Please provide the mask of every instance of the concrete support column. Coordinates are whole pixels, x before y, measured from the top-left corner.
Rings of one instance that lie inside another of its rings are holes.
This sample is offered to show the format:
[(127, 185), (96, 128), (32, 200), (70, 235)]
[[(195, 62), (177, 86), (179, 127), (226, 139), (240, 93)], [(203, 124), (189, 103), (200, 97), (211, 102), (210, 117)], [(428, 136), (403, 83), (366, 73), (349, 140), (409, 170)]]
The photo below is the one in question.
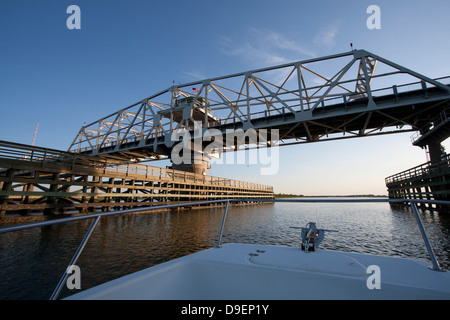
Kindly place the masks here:
[(172, 168), (175, 170), (190, 172), (197, 174), (203, 175), (207, 175), (207, 169), (209, 168), (210, 164), (209, 165), (210, 158), (206, 156), (205, 156), (200, 152), (193, 151), (192, 150), (191, 155), (190, 163), (184, 163), (178, 164), (172, 163)]
[(444, 154), (442, 148), (441, 144), (439, 142), (437, 143), (432, 143), (428, 144), (428, 151), (430, 159), (430, 160), (433, 164), (438, 163), (440, 162), (443, 154)]

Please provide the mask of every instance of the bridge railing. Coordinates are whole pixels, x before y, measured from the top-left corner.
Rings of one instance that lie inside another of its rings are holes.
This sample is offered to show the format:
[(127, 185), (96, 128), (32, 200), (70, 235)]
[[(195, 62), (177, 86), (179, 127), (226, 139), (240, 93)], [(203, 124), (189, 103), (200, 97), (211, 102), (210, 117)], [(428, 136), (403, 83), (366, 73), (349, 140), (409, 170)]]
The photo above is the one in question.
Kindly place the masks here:
[(441, 168), (447, 168), (450, 164), (450, 154), (444, 155), (439, 163), (428, 162), (412, 168), (388, 177), (385, 179), (386, 185), (407, 180), (414, 178), (423, 176), (431, 173), (435, 170), (439, 170)]
[(53, 149), (33, 146), (9, 142), (7, 141), (0, 141), (0, 158), (2, 159), (19, 160), (29, 162), (39, 163), (43, 165), (48, 162), (56, 162), (56, 161), (68, 163), (72, 163), (76, 160), (84, 159), (84, 156)]
[(121, 173), (127, 175), (136, 175), (146, 179), (151, 179), (152, 176), (160, 180), (165, 180), (175, 182), (197, 182), (205, 184), (210, 184), (219, 185), (224, 187), (228, 187), (259, 190), (273, 192), (273, 187), (267, 185), (231, 179), (207, 175), (203, 175), (194, 173), (171, 169), (135, 164), (125, 164), (121, 165), (104, 166), (104, 172), (112, 172)]

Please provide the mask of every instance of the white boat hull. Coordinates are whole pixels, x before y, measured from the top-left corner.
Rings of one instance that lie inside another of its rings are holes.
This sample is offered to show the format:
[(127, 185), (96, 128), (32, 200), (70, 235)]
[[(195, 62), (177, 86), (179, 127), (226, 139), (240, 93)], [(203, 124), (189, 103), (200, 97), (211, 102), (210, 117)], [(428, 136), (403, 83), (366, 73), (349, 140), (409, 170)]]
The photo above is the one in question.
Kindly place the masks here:
[[(428, 261), (322, 250), (306, 253), (297, 248), (243, 244), (228, 244), (218, 248), (208, 249), (131, 274), (73, 295), (66, 299), (137, 300), (306, 300), (312, 299), (319, 300), (349, 299), (353, 300), (384, 299), (406, 300), (415, 299), (450, 299), (450, 273), (430, 270)], [(373, 283), (368, 270), (368, 266), (375, 266), (379, 268)]]

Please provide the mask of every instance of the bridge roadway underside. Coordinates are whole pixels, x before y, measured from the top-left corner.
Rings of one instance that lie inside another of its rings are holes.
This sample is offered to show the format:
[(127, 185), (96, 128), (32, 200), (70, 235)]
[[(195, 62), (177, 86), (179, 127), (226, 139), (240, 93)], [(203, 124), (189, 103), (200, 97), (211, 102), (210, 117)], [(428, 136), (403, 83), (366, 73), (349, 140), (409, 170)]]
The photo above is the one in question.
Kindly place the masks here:
[[(382, 96), (373, 98), (374, 105), (366, 98), (330, 106), (319, 106), (313, 111), (305, 111), (292, 113), (285, 109), (283, 113), (275, 115), (266, 115), (252, 120), (250, 126), (257, 131), (265, 128), (269, 134), (271, 129), (279, 129), (280, 146), (285, 145), (371, 136), (376, 135), (416, 131), (430, 123), (444, 109), (450, 106), (450, 94), (439, 88), (430, 88)], [(133, 159), (159, 155), (170, 156), (172, 146), (167, 146), (165, 136), (160, 137), (134, 141), (118, 145), (105, 147), (98, 150), (89, 150), (82, 153), (105, 159), (116, 161)], [(249, 129), (243, 122), (233, 122), (210, 127), (222, 131), (224, 148), (226, 147), (226, 130)]]

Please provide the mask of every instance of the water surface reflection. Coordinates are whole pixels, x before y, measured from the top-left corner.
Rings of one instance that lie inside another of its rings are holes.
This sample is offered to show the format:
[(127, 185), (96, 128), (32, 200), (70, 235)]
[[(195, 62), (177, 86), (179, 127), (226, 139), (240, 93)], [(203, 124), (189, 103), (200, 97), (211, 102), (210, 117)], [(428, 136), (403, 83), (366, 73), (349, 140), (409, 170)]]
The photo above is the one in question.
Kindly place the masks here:
[[(316, 222), (319, 228), (336, 229), (339, 233), (328, 233), (320, 248), (324, 249), (429, 259), (413, 214), (394, 210), (386, 203), (276, 203), (267, 205), (257, 205), (245, 207), (230, 207), (223, 236), (223, 242), (257, 243), (271, 245), (299, 246), (300, 232), (290, 226), (304, 227), (308, 222)], [(223, 208), (139, 214), (101, 218), (77, 264), (82, 271), (82, 288), (86, 289), (121, 276), (216, 245), (223, 213)], [(80, 221), (61, 225), (57, 225), (0, 235), (0, 299), (48, 299), (88, 229), (92, 221)], [(450, 221), (448, 216), (435, 213), (424, 213), (422, 218), (429, 237), (439, 261), (444, 268), (450, 268)], [(61, 293), (63, 297), (70, 293), (66, 289)]]

